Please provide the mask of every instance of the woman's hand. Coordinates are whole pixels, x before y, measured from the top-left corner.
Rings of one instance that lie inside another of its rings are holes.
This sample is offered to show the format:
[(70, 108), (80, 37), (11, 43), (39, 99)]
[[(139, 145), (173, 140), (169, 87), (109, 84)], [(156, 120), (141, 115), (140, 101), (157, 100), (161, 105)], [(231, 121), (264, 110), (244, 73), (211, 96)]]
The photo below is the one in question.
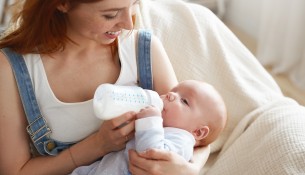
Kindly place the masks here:
[(135, 112), (128, 112), (124, 114), (111, 120), (105, 121), (102, 124), (96, 136), (97, 136), (97, 144), (101, 149), (101, 151), (104, 155), (112, 151), (117, 151), (122, 149), (126, 146), (126, 142), (128, 141), (134, 137), (134, 132), (135, 122), (134, 122), (136, 114)]
[(134, 175), (166, 175), (171, 174), (180, 175), (178, 174), (185, 175), (198, 175), (200, 171), (200, 167), (195, 166), (195, 164), (187, 162), (184, 158), (172, 152), (163, 150), (155, 149), (151, 149), (149, 150), (141, 153), (137, 153), (133, 150), (129, 150), (129, 168), (130, 172)]

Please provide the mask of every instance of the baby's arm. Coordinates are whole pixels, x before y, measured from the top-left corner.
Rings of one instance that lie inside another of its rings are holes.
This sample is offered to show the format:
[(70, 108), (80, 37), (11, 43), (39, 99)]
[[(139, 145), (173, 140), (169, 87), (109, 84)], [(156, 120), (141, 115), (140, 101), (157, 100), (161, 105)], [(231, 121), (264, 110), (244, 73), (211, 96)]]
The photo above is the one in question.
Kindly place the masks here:
[(136, 127), (135, 140), (136, 152), (142, 152), (147, 150), (153, 148), (171, 151), (177, 153), (182, 156), (188, 161), (192, 157), (193, 153), (193, 147), (195, 143), (195, 140), (191, 134), (187, 131), (175, 128), (166, 128), (164, 131), (163, 125), (163, 121), (161, 117), (157, 116), (150, 116), (142, 118), (136, 120)]

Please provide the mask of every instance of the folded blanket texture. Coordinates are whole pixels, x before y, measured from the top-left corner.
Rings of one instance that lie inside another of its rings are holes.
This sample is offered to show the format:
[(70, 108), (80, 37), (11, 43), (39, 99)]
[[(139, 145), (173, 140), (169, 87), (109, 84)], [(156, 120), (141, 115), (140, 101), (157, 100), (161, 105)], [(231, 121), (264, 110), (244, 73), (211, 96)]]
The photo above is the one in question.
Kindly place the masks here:
[(296, 174), (305, 173), (305, 109), (293, 100), (283, 96), (279, 87), (273, 79), (250, 52), (222, 22), (207, 8), (179, 0), (142, 0), (137, 15), (136, 28), (150, 28), (163, 44), (173, 65), (179, 80), (194, 79), (205, 81), (212, 84), (222, 95), (228, 108), (228, 123), (223, 133), (211, 146), (211, 156), (201, 173), (208, 174), (265, 174)]

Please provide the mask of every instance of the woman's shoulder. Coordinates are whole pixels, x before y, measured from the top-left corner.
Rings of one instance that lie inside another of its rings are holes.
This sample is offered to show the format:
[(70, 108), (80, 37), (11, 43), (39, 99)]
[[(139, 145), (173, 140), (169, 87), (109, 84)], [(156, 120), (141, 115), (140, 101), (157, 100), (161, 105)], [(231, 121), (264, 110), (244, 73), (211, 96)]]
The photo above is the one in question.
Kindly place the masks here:
[(1, 77), (6, 75), (11, 72), (11, 67), (9, 62), (5, 54), (1, 51), (0, 54), (0, 75)]
[[(6, 95), (12, 91), (10, 90), (16, 89), (14, 88), (15, 84), (15, 80), (11, 66), (9, 62), (4, 53), (0, 51), (0, 85), (1, 97), (5, 98), (2, 96)], [(2, 94), (2, 93), (6, 93), (7, 94)]]
[[(6, 53), (2, 48), (0, 51), (0, 67), (1, 75), (4, 74), (12, 73), (12, 71), (11, 64), (9, 60), (10, 60), (7, 55), (8, 53), (13, 54), (14, 52), (9, 51), (11, 52), (6, 51)], [(27, 57), (36, 58), (37, 60), (37, 54), (26, 54), (24, 55), (19, 55), (23, 58)], [(16, 54), (15, 57), (17, 56)]]

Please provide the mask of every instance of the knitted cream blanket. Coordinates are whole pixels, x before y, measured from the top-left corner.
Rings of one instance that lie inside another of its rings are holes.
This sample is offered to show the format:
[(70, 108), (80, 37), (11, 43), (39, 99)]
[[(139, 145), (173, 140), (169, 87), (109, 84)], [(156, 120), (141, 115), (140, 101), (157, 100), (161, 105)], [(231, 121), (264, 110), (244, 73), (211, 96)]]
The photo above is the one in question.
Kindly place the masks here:
[(266, 175), (272, 174), (276, 175), (287, 174), (305, 174), (305, 108), (289, 98), (283, 96), (277, 84), (256, 59), (236, 37), (211, 11), (204, 7), (179, 0), (141, 0), (137, 15), (136, 28), (150, 28), (162, 42), (171, 60), (179, 80), (194, 79), (205, 81), (215, 86), (223, 96), (228, 108), (229, 119), (226, 127), (219, 139), (212, 144), (210, 157), (202, 172), (209, 175), (231, 175), (235, 174), (248, 175)]

